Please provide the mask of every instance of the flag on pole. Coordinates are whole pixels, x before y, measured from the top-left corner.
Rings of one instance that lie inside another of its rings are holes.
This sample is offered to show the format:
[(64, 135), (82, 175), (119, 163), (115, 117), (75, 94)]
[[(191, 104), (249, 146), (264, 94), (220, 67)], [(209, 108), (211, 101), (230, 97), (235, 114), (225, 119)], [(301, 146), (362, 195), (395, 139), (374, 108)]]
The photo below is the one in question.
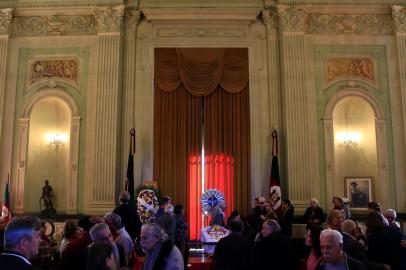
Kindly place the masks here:
[(126, 186), (125, 190), (126, 190), (130, 193), (131, 199), (132, 201), (134, 198), (134, 164), (135, 144), (135, 135), (136, 131), (134, 127), (133, 129), (130, 130), (130, 149), (129, 154), (127, 167), (126, 182)]
[(4, 200), (2, 208), (2, 216), (4, 219), (5, 224), (7, 224), (11, 218), (10, 207), (10, 203), (9, 186), (9, 174), (6, 181), (6, 183), (4, 196)]
[(278, 154), (277, 148), (278, 144), (278, 134), (276, 130), (275, 129), (272, 133), (272, 156), (271, 173), (269, 187), (269, 200), (273, 202), (274, 206), (273, 207), (274, 210), (278, 210), (280, 208), (281, 204), (281, 196), (280, 179), (279, 175)]

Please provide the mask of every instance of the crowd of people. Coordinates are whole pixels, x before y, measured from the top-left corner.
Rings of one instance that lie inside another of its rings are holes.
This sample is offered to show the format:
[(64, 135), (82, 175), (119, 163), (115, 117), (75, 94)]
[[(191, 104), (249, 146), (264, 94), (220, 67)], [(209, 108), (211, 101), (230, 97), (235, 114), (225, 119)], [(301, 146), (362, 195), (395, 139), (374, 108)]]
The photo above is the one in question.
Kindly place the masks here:
[[(299, 252), (298, 242), (292, 237), (292, 226), (294, 215), (294, 207), (288, 199), (282, 201), (281, 207), (275, 209), (274, 205), (263, 197), (257, 197), (255, 201), (255, 206), (244, 216), (234, 210), (226, 220), (216, 215), (212, 225), (226, 226), (230, 233), (217, 242), (213, 255), (211, 268), (215, 270), (275, 269), (305, 269), (312, 270), (327, 269), (357, 269), (390, 269), (397, 270), (406, 269), (406, 242), (396, 219), (396, 212), (392, 209), (382, 210), (378, 202), (368, 202), (368, 214), (363, 225), (353, 218), (344, 198), (334, 197), (332, 201), (333, 207), (327, 213), (320, 207), (316, 198), (311, 198), (303, 217), (307, 232), (304, 243), (308, 246), (307, 253)], [(45, 235), (45, 223), (32, 216), (13, 217), (2, 234), (4, 244), (0, 256), (0, 269), (9, 269), (114, 270), (118, 269), (123, 270), (133, 269), (140, 255), (144, 256), (142, 269), (147, 270), (163, 269), (172, 270), (187, 269), (189, 253), (188, 240), (188, 225), (185, 219), (183, 205), (173, 205), (170, 197), (163, 197), (154, 223), (141, 224), (135, 208), (130, 203), (130, 194), (125, 191), (120, 194), (120, 205), (103, 216), (86, 216), (79, 220), (67, 220), (64, 225), (62, 242), (58, 245)], [(300, 261), (304, 262), (300, 268)]]

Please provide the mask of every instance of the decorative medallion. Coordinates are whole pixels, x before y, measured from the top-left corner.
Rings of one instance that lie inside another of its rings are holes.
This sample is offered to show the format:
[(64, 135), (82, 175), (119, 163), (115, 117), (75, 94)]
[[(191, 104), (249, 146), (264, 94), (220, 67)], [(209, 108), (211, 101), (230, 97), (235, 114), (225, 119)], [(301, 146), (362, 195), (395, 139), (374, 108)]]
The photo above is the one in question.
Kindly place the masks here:
[(10, 32), (12, 21), (13, 9), (9, 8), (5, 8), (7, 9), (0, 9), (0, 35), (8, 35)]

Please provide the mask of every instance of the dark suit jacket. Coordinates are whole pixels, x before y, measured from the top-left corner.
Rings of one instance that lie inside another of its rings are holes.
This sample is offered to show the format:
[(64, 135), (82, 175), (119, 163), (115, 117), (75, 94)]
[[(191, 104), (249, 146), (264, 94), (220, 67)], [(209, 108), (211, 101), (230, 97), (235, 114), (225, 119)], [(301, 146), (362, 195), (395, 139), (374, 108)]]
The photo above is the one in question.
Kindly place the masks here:
[(130, 237), (134, 240), (135, 238), (139, 239), (140, 235), (140, 232), (142, 224), (137, 213), (137, 210), (132, 206), (128, 204), (121, 204), (113, 210), (113, 212), (121, 217), (121, 224), (125, 226), (126, 231), (129, 233)]
[(370, 270), (384, 270), (384, 265), (380, 263), (376, 263), (372, 261), (368, 260), (367, 256), (366, 251), (362, 245), (353, 237), (350, 235), (346, 233), (342, 233), (343, 239), (343, 251), (351, 257), (358, 260), (364, 264)]
[(215, 251), (213, 257), (213, 263), (212, 270), (243, 270), (252, 269), (252, 257), (253, 247), (249, 240), (240, 233), (231, 232), (231, 234), (219, 240), (219, 241), (216, 245)]
[(4, 252), (0, 254), (0, 269), (3, 270), (39, 270), (39, 269), (25, 262), (22, 258), (15, 256), (6, 254), (15, 254), (21, 256), (23, 255), (10, 251), (4, 251)]

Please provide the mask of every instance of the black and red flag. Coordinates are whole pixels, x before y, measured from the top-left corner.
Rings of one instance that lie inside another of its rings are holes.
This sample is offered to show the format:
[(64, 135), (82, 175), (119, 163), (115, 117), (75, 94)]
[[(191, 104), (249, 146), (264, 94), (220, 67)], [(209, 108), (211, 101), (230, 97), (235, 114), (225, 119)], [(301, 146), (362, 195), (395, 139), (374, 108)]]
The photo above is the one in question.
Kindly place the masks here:
[(129, 192), (131, 197), (130, 196), (130, 200), (134, 200), (134, 156), (136, 148), (135, 147), (135, 136), (136, 132), (135, 128), (134, 128), (130, 130), (130, 148), (127, 167), (126, 181), (125, 190)]
[(277, 146), (278, 148), (278, 134), (276, 130), (275, 129), (272, 133), (272, 156), (271, 173), (269, 187), (269, 200), (273, 202), (273, 208), (274, 210), (278, 210), (280, 208), (281, 204), (281, 197), (280, 178), (279, 174), (278, 155)]

